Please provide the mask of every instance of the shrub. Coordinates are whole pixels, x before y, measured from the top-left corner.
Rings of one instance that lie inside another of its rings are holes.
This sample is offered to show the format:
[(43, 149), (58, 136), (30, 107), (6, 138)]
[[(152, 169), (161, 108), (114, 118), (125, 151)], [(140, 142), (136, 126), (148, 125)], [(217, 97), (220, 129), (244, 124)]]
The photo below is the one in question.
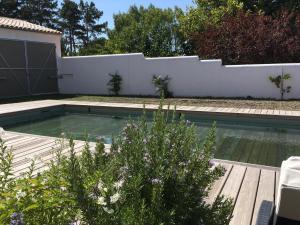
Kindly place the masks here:
[(300, 44), (299, 40), (300, 36), (300, 16), (299, 12), (290, 13), (286, 11), (282, 11), (276, 18), (267, 15), (241, 12), (234, 16), (229, 15), (225, 16), (223, 22), (217, 26), (211, 26), (199, 33), (193, 36), (193, 43), (200, 58), (221, 58), (224, 64), (242, 64), (265, 63), (284, 63), (299, 62), (300, 56)]
[(110, 74), (108, 75), (112, 78), (109, 81), (107, 85), (109, 86), (109, 92), (114, 94), (114, 95), (118, 96), (121, 89), (122, 82), (122, 78), (118, 73), (117, 71), (115, 74)]
[(68, 185), (63, 178), (59, 177), (59, 173), (56, 173), (53, 169), (42, 174), (34, 175), (33, 172), (35, 167), (33, 160), (28, 170), (29, 171), (20, 178), (13, 178), (12, 173), (12, 155), (11, 150), (6, 149), (4, 141), (0, 138), (0, 148), (1, 152), (0, 159), (1, 163), (0, 174), (1, 174), (0, 181), (1, 186), (0, 193), (0, 224), (13, 224), (17, 225), (34, 224), (48, 224), (46, 225), (68, 224), (72, 222), (76, 216), (76, 210), (74, 210), (75, 202), (73, 197), (70, 193), (66, 192), (66, 186)]
[(290, 74), (286, 74), (282, 73), (283, 74), (274, 77), (270, 76), (269, 75), (269, 80), (280, 90), (281, 100), (285, 99), (284, 98), (284, 94), (289, 93), (290, 93), (291, 89), (291, 86), (286, 86), (284, 82), (292, 78)]
[[(80, 220), (83, 224), (119, 224), (142, 225), (165, 224), (197, 224), (212, 225), (229, 224), (232, 210), (231, 200), (220, 197), (211, 205), (204, 203), (213, 182), (224, 174), (223, 167), (212, 167), (211, 160), (215, 144), (215, 126), (211, 129), (204, 143), (200, 143), (196, 128), (182, 117), (179, 121), (175, 119), (176, 115), (163, 110), (161, 105), (153, 117), (153, 123), (149, 124), (144, 113), (138, 122), (130, 121), (122, 131), (120, 135), (113, 139), (110, 149), (105, 149), (104, 144), (98, 141), (93, 152), (87, 141), (80, 157), (74, 151), (74, 141), (70, 140), (70, 152), (68, 156), (64, 156), (58, 150), (56, 160), (52, 162), (48, 171), (34, 178), (30, 176), (21, 179), (22, 182), (34, 182), (37, 186), (30, 183), (22, 186), (27, 187), (26, 201), (33, 202), (33, 193), (39, 196), (38, 203), (31, 212), (31, 215), (27, 213), (27, 205), (19, 204), (20, 200), (15, 197), (18, 185), (12, 185), (12, 189), (6, 191), (11, 197), (19, 207), (15, 208), (13, 203), (7, 204), (7, 199), (1, 198), (0, 203), (1, 222), (17, 218), (23, 220), (27, 224), (40, 224), (38, 220), (32, 222), (36, 216), (40, 217), (43, 212), (46, 219), (48, 215), (65, 220), (55, 222), (59, 224), (64, 224), (72, 218), (72, 221)], [(66, 210), (62, 213), (58, 211), (53, 211), (55, 204)], [(40, 187), (40, 192), (30, 191), (33, 187), (35, 191), (36, 186)], [(20, 179), (12, 183), (20, 183)], [(62, 186), (66, 190), (61, 192)]]
[(170, 79), (168, 76), (164, 77), (164, 78), (160, 76), (154, 75), (153, 74), (152, 82), (154, 85), (156, 89), (156, 93), (158, 94), (162, 97), (171, 97), (173, 93), (169, 92), (168, 86)]

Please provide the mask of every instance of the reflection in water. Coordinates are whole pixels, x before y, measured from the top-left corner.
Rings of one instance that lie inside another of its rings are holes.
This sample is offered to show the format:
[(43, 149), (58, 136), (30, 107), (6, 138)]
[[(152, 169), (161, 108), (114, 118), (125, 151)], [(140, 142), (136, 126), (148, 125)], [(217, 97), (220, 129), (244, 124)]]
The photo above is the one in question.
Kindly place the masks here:
[[(243, 121), (239, 121), (232, 119), (228, 120), (223, 118), (222, 120), (217, 120), (217, 149), (215, 153), (215, 158), (274, 166), (279, 166), (283, 160), (293, 155), (300, 155), (300, 130), (292, 128), (276, 127), (272, 125), (266, 126), (262, 124), (253, 122), (253, 120)], [(112, 135), (118, 135), (121, 130), (126, 124), (128, 120), (128, 116), (111, 115), (77, 114), (67, 114), (40, 121), (23, 124), (10, 128), (10, 130), (20, 132), (59, 137), (62, 132), (72, 135), (76, 139), (84, 139), (88, 132), (91, 141), (100, 137), (107, 143), (111, 143), (111, 139)], [(200, 138), (203, 140), (214, 119), (210, 118), (192, 117), (188, 119), (197, 125)], [(137, 119), (135, 114), (131, 119)]]

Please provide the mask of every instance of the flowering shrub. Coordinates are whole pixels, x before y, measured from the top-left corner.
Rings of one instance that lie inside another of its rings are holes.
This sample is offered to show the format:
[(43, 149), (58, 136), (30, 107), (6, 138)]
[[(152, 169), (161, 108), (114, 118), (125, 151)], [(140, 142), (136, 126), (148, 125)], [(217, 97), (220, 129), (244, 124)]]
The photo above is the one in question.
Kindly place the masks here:
[[(204, 203), (213, 182), (221, 176), (224, 172), (221, 167), (212, 167), (210, 162), (215, 144), (215, 127), (211, 129), (204, 143), (200, 143), (196, 128), (182, 118), (178, 121), (175, 113), (171, 114), (160, 107), (154, 114), (152, 124), (148, 123), (144, 114), (138, 122), (129, 122), (118, 137), (114, 138), (110, 149), (106, 149), (103, 143), (98, 141), (94, 150), (86, 143), (80, 156), (75, 153), (73, 140), (69, 140), (70, 152), (68, 156), (63, 156), (61, 149), (56, 149), (56, 158), (50, 165), (50, 170), (33, 177), (33, 164), (28, 174), (20, 179), (14, 179), (8, 182), (9, 188), (1, 191), (0, 200), (0, 223), (9, 224), (67, 224), (78, 221), (83, 224), (119, 224), (142, 225), (165, 224), (197, 224), (210, 225), (229, 224), (232, 210), (232, 205), (230, 200), (220, 197), (211, 205)], [(65, 139), (61, 139), (61, 146), (65, 146)]]

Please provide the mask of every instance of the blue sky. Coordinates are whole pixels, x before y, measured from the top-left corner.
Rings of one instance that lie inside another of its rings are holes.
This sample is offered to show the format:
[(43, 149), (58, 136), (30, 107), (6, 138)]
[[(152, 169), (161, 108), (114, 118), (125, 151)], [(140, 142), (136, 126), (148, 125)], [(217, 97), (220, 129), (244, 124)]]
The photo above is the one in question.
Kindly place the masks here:
[[(115, 14), (119, 12), (126, 12), (131, 5), (140, 5), (147, 6), (152, 3), (154, 5), (161, 8), (166, 8), (170, 7), (172, 8), (176, 6), (177, 6), (185, 10), (188, 5), (192, 5), (193, 0), (94, 0), (94, 2), (97, 6), (97, 8), (101, 9), (104, 13), (103, 17), (101, 18), (101, 22), (108, 21), (109, 27), (112, 28), (114, 24), (113, 23), (113, 16), (114, 12)], [(77, 3), (80, 0), (76, 0)]]

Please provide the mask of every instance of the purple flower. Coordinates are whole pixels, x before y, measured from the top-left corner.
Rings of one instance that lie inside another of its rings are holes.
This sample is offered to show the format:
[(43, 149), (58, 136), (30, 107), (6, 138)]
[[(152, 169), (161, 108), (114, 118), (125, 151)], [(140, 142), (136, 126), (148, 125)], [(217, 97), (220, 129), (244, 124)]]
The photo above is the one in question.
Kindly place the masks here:
[(11, 220), (10, 221), (10, 225), (25, 225), (23, 215), (24, 214), (16, 212), (14, 213), (10, 216)]

